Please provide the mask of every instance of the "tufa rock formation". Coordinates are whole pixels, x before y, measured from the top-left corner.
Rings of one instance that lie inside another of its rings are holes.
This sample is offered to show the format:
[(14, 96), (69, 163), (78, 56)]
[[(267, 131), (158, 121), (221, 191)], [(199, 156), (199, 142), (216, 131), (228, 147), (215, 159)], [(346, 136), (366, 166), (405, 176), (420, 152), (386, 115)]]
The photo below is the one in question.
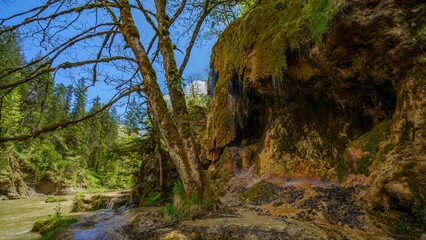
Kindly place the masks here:
[[(426, 2), (415, 0), (394, 0), (312, 1), (262, 0), (226, 29), (214, 47), (211, 62), (210, 91), (213, 96), (207, 116), (207, 126), (203, 143), (204, 154), (211, 163), (211, 170), (232, 172), (232, 166), (246, 169), (253, 165), (257, 176), (271, 174), (287, 178), (304, 178), (325, 181), (341, 181), (346, 187), (361, 184), (366, 185), (361, 197), (368, 203), (368, 209), (384, 211), (394, 210), (411, 214), (426, 210)], [(238, 151), (230, 151), (228, 147), (237, 147)], [(236, 161), (235, 165), (222, 163)], [(231, 152), (237, 152), (238, 157), (232, 156)]]

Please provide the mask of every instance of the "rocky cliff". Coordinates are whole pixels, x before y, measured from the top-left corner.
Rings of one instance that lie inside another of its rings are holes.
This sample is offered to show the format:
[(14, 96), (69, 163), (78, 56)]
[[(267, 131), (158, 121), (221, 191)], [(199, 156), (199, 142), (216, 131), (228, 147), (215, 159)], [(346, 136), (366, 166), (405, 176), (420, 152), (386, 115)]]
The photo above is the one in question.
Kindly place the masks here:
[(426, 223), (426, 6), (426, 2), (417, 0), (392, 0), (312, 1), (262, 0), (226, 29), (214, 47), (211, 62), (210, 87), (213, 97), (208, 114), (207, 127), (203, 144), (204, 154), (211, 163), (210, 171), (216, 172), (244, 171), (252, 167), (258, 177), (273, 176), (308, 179), (312, 181), (338, 181), (346, 186), (363, 185), (359, 201), (367, 201), (369, 210), (404, 213), (416, 217), (414, 221)]

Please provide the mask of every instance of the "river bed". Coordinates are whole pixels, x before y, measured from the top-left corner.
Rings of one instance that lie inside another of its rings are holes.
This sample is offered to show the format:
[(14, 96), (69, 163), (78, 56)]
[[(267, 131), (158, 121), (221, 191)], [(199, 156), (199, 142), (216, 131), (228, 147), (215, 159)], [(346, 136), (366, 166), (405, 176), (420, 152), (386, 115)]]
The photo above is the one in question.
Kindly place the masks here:
[(60, 204), (62, 214), (68, 214), (71, 209), (73, 196), (66, 196), (67, 201), (59, 203), (46, 203), (44, 202), (47, 197), (30, 198), (26, 199), (0, 201), (0, 240), (26, 240), (39, 239), (41, 236), (37, 233), (32, 233), (31, 229), (35, 221), (45, 218), (55, 213), (55, 208)]

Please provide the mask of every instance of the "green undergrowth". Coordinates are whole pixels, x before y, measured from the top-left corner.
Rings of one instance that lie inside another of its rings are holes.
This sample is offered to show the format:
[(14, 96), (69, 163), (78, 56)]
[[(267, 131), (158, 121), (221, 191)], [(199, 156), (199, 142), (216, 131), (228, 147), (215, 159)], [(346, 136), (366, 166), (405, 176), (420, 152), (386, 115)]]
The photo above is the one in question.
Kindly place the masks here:
[(204, 212), (204, 209), (206, 209), (212, 204), (208, 200), (204, 200), (197, 197), (191, 196), (185, 196), (183, 185), (180, 181), (174, 184), (173, 191), (173, 202), (166, 205), (164, 209), (165, 214), (173, 219), (180, 220), (188, 219), (196, 217)]
[(288, 49), (298, 49), (312, 41), (320, 41), (323, 35), (329, 27), (332, 19), (343, 9), (346, 0), (302, 0), (298, 1), (290, 0), (263, 0), (245, 12), (236, 22), (229, 26), (219, 39), (214, 52), (216, 58), (215, 67), (219, 72), (231, 74), (236, 73), (241, 76), (245, 76), (249, 75), (251, 79), (255, 79), (269, 76), (276, 77), (281, 76), (282, 72), (286, 67), (286, 61), (285, 56)]
[(31, 231), (40, 233), (41, 236), (42, 234), (41, 240), (45, 240), (52, 239), (53, 236), (57, 233), (65, 228), (71, 224), (76, 222), (77, 220), (73, 218), (66, 216), (62, 215), (62, 210), (60, 204), (55, 207), (55, 214), (51, 215), (48, 219), (42, 220), (35, 222)]
[(152, 193), (146, 198), (141, 201), (141, 205), (146, 207), (149, 206), (153, 206), (157, 204), (161, 199), (162, 197), (161, 193), (155, 192), (153, 193)]

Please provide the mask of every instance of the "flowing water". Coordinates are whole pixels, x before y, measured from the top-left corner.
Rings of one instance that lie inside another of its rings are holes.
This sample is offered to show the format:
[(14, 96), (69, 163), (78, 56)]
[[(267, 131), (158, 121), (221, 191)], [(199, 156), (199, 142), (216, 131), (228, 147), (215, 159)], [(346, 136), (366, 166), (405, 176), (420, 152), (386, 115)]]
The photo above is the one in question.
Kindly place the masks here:
[[(57, 207), (59, 203), (44, 203), (46, 197), (37, 197), (39, 198), (34, 198), (14, 200), (10, 200), (0, 201), (0, 240), (28, 240), (41, 238), (39, 234), (30, 232), (35, 221), (45, 218), (55, 213), (55, 207)], [(62, 214), (68, 214), (71, 209), (73, 196), (66, 196), (67, 201), (60, 203)]]

